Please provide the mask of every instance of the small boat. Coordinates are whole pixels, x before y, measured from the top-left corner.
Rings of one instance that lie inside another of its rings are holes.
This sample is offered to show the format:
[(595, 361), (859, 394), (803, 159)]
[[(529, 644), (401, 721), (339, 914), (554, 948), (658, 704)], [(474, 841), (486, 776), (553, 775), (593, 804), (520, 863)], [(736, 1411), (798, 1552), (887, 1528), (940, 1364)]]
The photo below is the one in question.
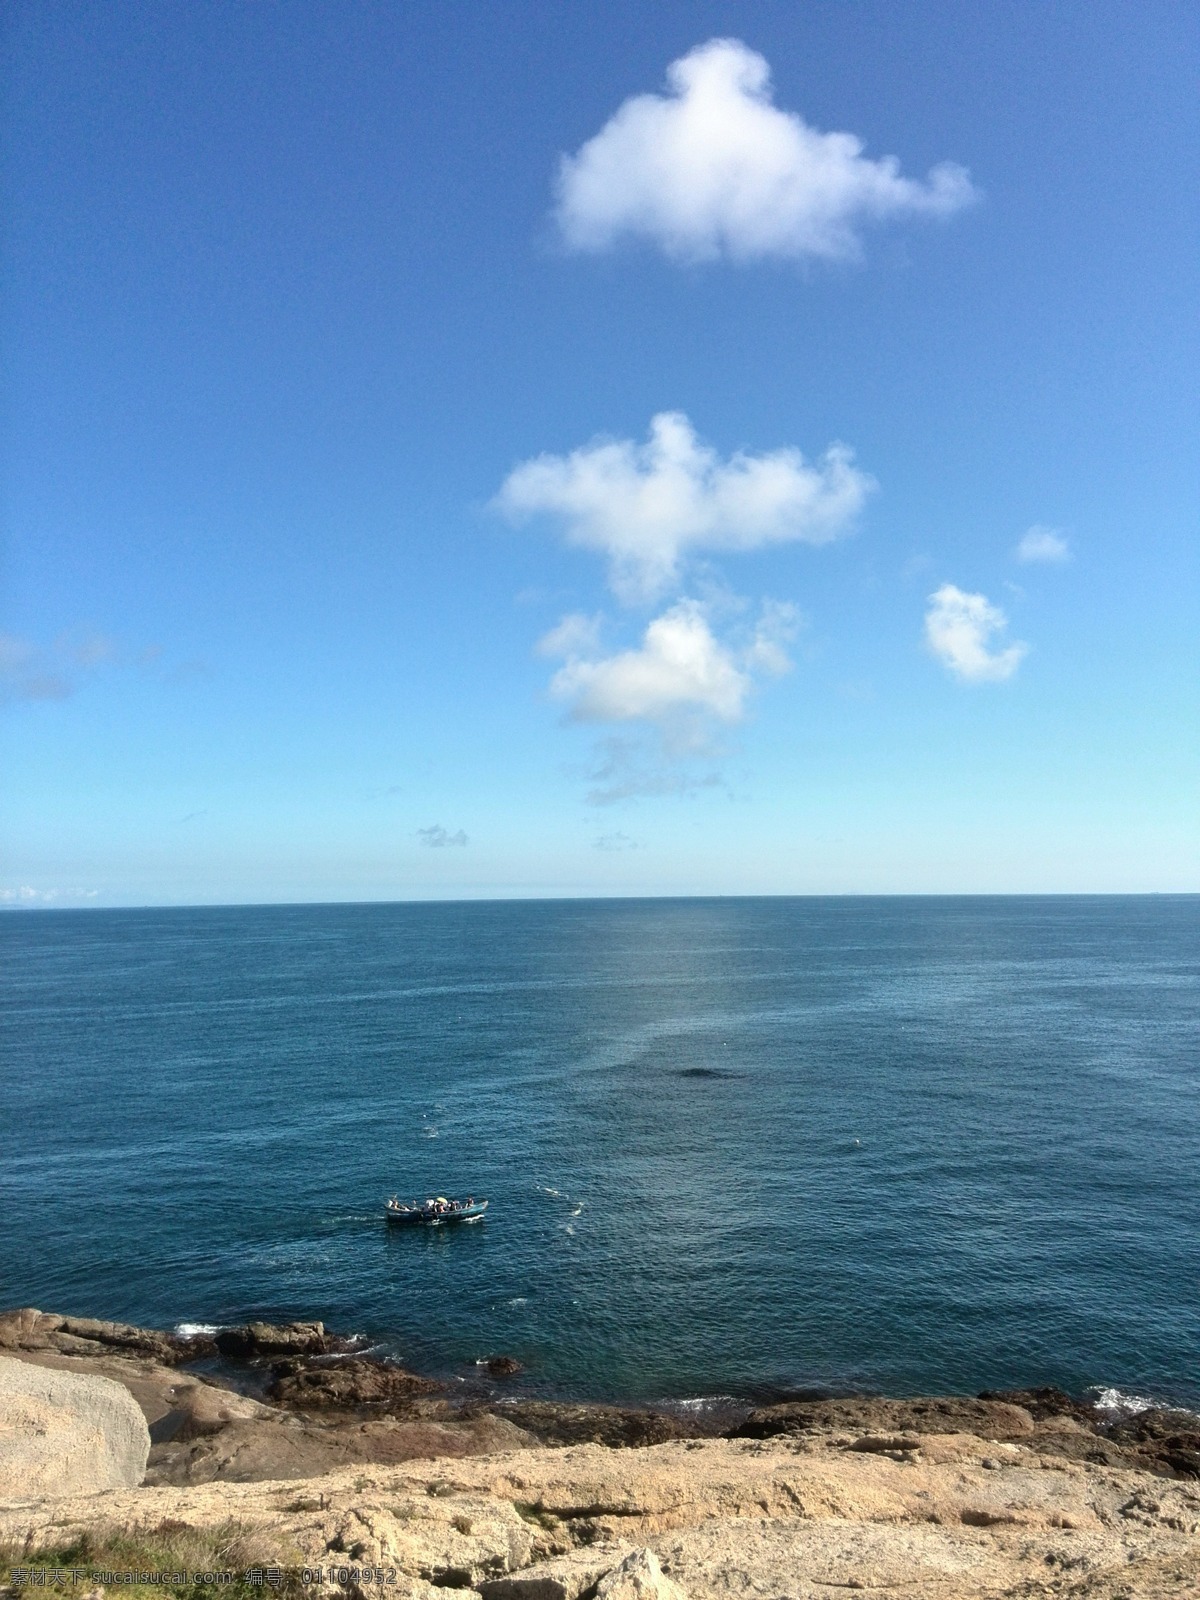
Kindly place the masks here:
[(455, 1200), (442, 1196), (427, 1199), (424, 1203), (403, 1204), (394, 1195), (387, 1203), (386, 1213), (387, 1223), (395, 1225), (435, 1225), (480, 1220), (486, 1211), (489, 1201), (470, 1198), (464, 1201)]

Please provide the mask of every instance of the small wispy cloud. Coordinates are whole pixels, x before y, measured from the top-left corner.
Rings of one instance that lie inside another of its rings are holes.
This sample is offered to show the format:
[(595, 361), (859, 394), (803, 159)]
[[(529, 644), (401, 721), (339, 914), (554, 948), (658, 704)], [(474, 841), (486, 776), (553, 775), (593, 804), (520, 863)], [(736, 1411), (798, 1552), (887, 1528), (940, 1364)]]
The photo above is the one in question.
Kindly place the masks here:
[(152, 645), (133, 653), (110, 636), (93, 631), (60, 634), (49, 646), (41, 646), (26, 638), (9, 633), (0, 633), (0, 703), (62, 701), (73, 695), (87, 678), (106, 668), (136, 667), (145, 670), (156, 666), (162, 653), (161, 646)]
[(27, 884), (16, 887), (0, 887), (0, 904), (29, 906), (46, 905), (64, 901), (88, 901), (98, 897), (99, 891), (95, 889), (73, 888), (55, 888), (41, 889)]
[(640, 848), (637, 842), (625, 833), (618, 831), (614, 831), (597, 837), (594, 841), (594, 848), (603, 852), (615, 852)]
[(993, 648), (993, 640), (1007, 629), (1007, 618), (1002, 610), (989, 602), (983, 594), (966, 592), (947, 582), (930, 596), (925, 617), (925, 637), (928, 648), (953, 675), (969, 682), (1003, 681), (1013, 676), (1029, 648), (1024, 642), (1015, 642), (1001, 649)]
[(467, 834), (461, 829), (451, 832), (441, 825), (437, 824), (417, 830), (417, 836), (425, 846), (435, 848), (458, 847), (466, 846), (469, 842)]
[(584, 798), (588, 805), (601, 808), (646, 798), (685, 797), (728, 787), (718, 763), (727, 752), (715, 742), (687, 747), (669, 745), (652, 730), (633, 730), (629, 733), (613, 734), (596, 741), (590, 760), (576, 771), (589, 783)]
[(896, 157), (867, 158), (860, 138), (845, 132), (823, 133), (773, 104), (768, 61), (735, 38), (714, 38), (669, 65), (667, 95), (643, 94), (626, 100), (603, 128), (574, 155), (563, 157), (558, 174), (556, 220), (566, 245), (580, 251), (604, 251), (624, 238), (644, 239), (680, 261), (726, 258), (740, 262), (769, 258), (845, 260), (860, 256), (863, 225), (908, 217), (948, 217), (978, 198), (965, 168), (946, 161), (932, 168), (925, 181), (904, 177)]
[(744, 552), (787, 541), (823, 545), (847, 534), (876, 483), (853, 464), (853, 452), (845, 444), (833, 443), (816, 464), (810, 464), (796, 448), (786, 447), (756, 455), (740, 451), (724, 459), (700, 441), (686, 414), (665, 411), (652, 418), (647, 442), (598, 438), (566, 455), (543, 454), (518, 465), (504, 482), (493, 505), (513, 521), (544, 514), (559, 520), (569, 544), (597, 551), (608, 559), (610, 585), (623, 603), (636, 606), (659, 598), (679, 583), (684, 560), (700, 550)]
[(24, 700), (28, 701), (61, 700), (70, 695), (74, 686), (64, 672), (52, 668), (45, 653), (39, 650), (29, 641), (12, 634), (0, 633), (0, 699), (6, 702)]
[(1063, 564), (1070, 560), (1071, 554), (1068, 541), (1061, 530), (1042, 525), (1033, 525), (1023, 534), (1016, 547), (1015, 554), (1018, 561), (1025, 563)]
[(599, 652), (603, 618), (599, 616), (589, 616), (579, 613), (569, 613), (563, 617), (557, 625), (542, 636), (535, 646), (537, 655), (552, 658), (589, 656)]

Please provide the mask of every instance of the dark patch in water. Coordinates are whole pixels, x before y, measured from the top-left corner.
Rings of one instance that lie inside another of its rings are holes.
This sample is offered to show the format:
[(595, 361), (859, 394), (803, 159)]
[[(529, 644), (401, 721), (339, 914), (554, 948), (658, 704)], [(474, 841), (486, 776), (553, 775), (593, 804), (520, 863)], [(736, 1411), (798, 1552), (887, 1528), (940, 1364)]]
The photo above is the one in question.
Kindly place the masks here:
[(679, 1070), (676, 1075), (683, 1078), (708, 1080), (715, 1079), (740, 1079), (744, 1074), (721, 1068), (693, 1067)]

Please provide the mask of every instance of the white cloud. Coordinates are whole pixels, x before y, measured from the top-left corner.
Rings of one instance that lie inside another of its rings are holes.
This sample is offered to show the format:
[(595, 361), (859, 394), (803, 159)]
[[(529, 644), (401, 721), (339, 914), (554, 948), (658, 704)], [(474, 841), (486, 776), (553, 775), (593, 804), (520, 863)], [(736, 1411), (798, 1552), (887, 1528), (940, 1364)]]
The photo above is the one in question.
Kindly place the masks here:
[(569, 613), (537, 642), (536, 650), (539, 655), (556, 658), (598, 654), (601, 623), (601, 617), (589, 617), (581, 613)]
[(943, 584), (930, 598), (925, 620), (925, 637), (930, 650), (956, 676), (970, 682), (1001, 681), (1012, 676), (1028, 651), (1027, 644), (1016, 642), (1000, 650), (992, 649), (993, 638), (1007, 627), (1007, 620), (1002, 610), (991, 604), (983, 594), (964, 592), (952, 584)]
[(683, 709), (703, 711), (726, 723), (740, 720), (752, 679), (713, 634), (699, 604), (683, 600), (648, 625), (641, 646), (600, 660), (570, 659), (552, 679), (551, 693), (570, 704), (572, 718), (582, 721), (615, 722), (633, 720), (659, 721)]
[(965, 168), (947, 162), (934, 167), (924, 182), (901, 176), (897, 158), (868, 159), (859, 138), (845, 132), (823, 133), (772, 104), (769, 64), (739, 40), (716, 38), (698, 47), (668, 67), (668, 95), (642, 94), (626, 100), (600, 132), (560, 164), (557, 189), (557, 221), (566, 243), (577, 250), (600, 251), (627, 235), (648, 239), (676, 259), (695, 260), (725, 256), (741, 261), (766, 257), (845, 259), (858, 255), (860, 225), (905, 216), (948, 216), (977, 197)]
[(1018, 543), (1015, 552), (1018, 560), (1024, 563), (1044, 563), (1059, 564), (1067, 562), (1071, 557), (1068, 542), (1059, 530), (1041, 525), (1034, 525), (1027, 530)]
[(439, 824), (417, 830), (417, 835), (425, 846), (435, 848), (458, 847), (466, 846), (470, 840), (462, 829), (452, 833)]
[(648, 625), (640, 646), (606, 657), (574, 651), (551, 681), (551, 694), (567, 703), (573, 720), (588, 722), (644, 721), (664, 725), (690, 714), (732, 725), (742, 719), (756, 669), (778, 675), (791, 666), (783, 645), (796, 631), (797, 617), (793, 607), (768, 601), (748, 643), (740, 649), (721, 641), (713, 633), (707, 608), (697, 600), (682, 599)]
[(678, 580), (684, 556), (699, 549), (743, 551), (792, 540), (821, 545), (846, 534), (875, 482), (854, 466), (852, 450), (834, 443), (816, 465), (809, 465), (797, 449), (785, 448), (755, 456), (740, 451), (725, 460), (699, 441), (686, 415), (667, 411), (652, 418), (648, 442), (598, 439), (563, 456), (544, 454), (519, 465), (504, 482), (494, 504), (513, 520), (541, 513), (561, 518), (571, 544), (599, 551), (609, 557), (611, 586), (622, 600), (631, 604), (661, 596)]

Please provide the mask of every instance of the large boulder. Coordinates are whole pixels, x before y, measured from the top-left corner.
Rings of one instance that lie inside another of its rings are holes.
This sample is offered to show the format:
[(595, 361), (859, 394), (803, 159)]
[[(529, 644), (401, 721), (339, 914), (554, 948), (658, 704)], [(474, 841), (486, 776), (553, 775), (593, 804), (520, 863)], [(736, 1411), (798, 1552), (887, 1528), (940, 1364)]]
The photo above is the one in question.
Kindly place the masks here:
[(110, 1379), (51, 1370), (7, 1357), (0, 1357), (0, 1501), (27, 1501), (97, 1493), (108, 1489), (137, 1486), (142, 1482), (150, 1448), (149, 1432), (143, 1413), (127, 1389)]
[(301, 1360), (282, 1361), (274, 1365), (274, 1380), (269, 1390), (271, 1398), (281, 1403), (302, 1408), (319, 1407), (354, 1409), (365, 1406), (402, 1406), (419, 1396), (438, 1393), (445, 1387), (436, 1381), (418, 1376), (395, 1364), (369, 1358), (350, 1358), (333, 1362), (309, 1365)]
[(216, 1346), (224, 1356), (245, 1359), (260, 1357), (314, 1355), (326, 1354), (348, 1348), (348, 1342), (327, 1333), (321, 1321), (297, 1322), (279, 1325), (257, 1321), (242, 1326), (222, 1329), (216, 1336)]

